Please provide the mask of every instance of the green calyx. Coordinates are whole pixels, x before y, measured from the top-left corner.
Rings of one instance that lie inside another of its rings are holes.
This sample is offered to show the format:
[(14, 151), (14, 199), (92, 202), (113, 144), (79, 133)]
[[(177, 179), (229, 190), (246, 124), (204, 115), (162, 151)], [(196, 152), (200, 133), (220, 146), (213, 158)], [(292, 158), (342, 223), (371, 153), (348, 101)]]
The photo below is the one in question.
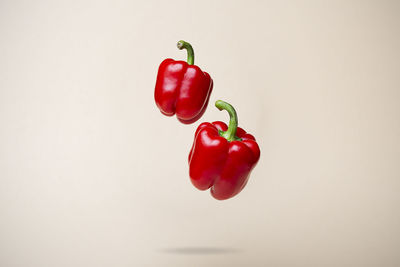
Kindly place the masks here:
[(217, 100), (214, 105), (220, 110), (225, 110), (229, 113), (230, 119), (228, 129), (227, 131), (219, 131), (219, 135), (225, 138), (230, 142), (231, 141), (241, 141), (242, 139), (236, 136), (236, 133), (238, 125), (238, 121), (237, 114), (233, 106), (228, 103), (221, 100)]
[(190, 43), (186, 42), (182, 40), (180, 40), (179, 42), (178, 40), (177, 46), (180, 50), (185, 49), (187, 50), (187, 62), (189, 65), (193, 65), (194, 63), (194, 51)]

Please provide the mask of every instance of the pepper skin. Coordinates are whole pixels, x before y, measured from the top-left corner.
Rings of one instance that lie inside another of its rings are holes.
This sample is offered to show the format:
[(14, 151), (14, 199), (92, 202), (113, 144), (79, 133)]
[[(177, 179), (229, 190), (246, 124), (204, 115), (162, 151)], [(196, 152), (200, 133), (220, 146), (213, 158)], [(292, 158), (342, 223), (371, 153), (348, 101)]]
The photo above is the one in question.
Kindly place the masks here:
[(260, 154), (260, 149), (253, 136), (236, 125), (238, 125), (236, 112), (232, 106), (224, 101), (218, 100), (215, 104), (218, 109), (223, 110), (227, 110), (230, 116), (229, 128), (224, 122), (216, 121), (212, 123), (207, 122), (200, 124), (196, 131), (193, 145), (189, 155), (189, 172), (191, 181), (194, 186), (200, 190), (206, 190), (210, 188), (211, 195), (218, 200), (223, 200), (231, 198), (239, 193), (245, 186), (249, 178), (251, 172), (259, 160)]
[(198, 120), (204, 113), (207, 107), (209, 98), (213, 87), (213, 82), (210, 76), (207, 72), (203, 72), (198, 66), (194, 65), (194, 53), (191, 45), (184, 41), (179, 41), (177, 45), (179, 49), (186, 49), (188, 56), (188, 62), (180, 61), (176, 61), (172, 59), (166, 59), (160, 64), (158, 72), (154, 95), (156, 104), (162, 113), (167, 116), (172, 116), (176, 114), (179, 121), (185, 124), (189, 124)]

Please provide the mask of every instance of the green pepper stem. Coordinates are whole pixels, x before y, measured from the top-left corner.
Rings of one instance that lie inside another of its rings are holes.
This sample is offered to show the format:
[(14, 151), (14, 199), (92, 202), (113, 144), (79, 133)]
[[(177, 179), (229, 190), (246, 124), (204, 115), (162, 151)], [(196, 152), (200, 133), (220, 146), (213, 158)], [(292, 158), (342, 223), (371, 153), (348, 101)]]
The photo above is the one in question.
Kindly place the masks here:
[(187, 50), (187, 62), (189, 65), (193, 65), (194, 63), (194, 51), (190, 43), (186, 42), (182, 40), (180, 40), (179, 42), (178, 40), (177, 46), (180, 50), (185, 49)]
[(238, 119), (237, 114), (233, 106), (228, 103), (221, 100), (217, 100), (214, 105), (220, 110), (225, 110), (229, 113), (230, 119), (228, 129), (227, 131), (220, 131), (219, 135), (225, 138), (229, 141), (240, 140), (238, 141), (242, 140), (242, 139), (236, 136), (236, 133), (238, 125)]

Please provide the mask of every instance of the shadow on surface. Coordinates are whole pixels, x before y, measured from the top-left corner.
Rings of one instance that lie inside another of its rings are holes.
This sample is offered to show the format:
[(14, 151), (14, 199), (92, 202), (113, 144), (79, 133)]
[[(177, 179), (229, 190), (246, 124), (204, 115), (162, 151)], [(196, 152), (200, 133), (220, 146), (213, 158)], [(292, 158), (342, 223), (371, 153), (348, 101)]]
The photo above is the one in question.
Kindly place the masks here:
[(209, 254), (221, 254), (236, 253), (240, 252), (239, 250), (231, 248), (227, 248), (209, 247), (179, 247), (177, 248), (170, 248), (164, 249), (161, 251), (165, 253), (178, 254), (184, 254), (188, 255), (195, 254), (204, 254), (202, 255)]

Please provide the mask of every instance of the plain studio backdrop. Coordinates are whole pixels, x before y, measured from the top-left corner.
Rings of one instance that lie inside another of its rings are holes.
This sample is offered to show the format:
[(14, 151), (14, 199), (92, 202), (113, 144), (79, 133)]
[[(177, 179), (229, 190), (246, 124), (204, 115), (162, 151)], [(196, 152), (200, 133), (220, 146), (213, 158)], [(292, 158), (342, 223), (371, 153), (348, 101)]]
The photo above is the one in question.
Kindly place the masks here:
[[(63, 266), (378, 266), (400, 266), (400, 261), (400, 71), (399, 1), (55, 1), (2, 1), (0, 9), (0, 266), (54, 267)], [(213, 107), (217, 99), (228, 101), (237, 108), (240, 126), (256, 136), (261, 149), (261, 157), (245, 189), (235, 198), (225, 201), (214, 200), (208, 191), (198, 191), (189, 182), (187, 158), (196, 128), (201, 121), (228, 120), (228, 114)], [(163, 116), (156, 107), (153, 96), (158, 65), (165, 58), (186, 59), (186, 52), (176, 49), (176, 43), (180, 38), (194, 44), (195, 64), (211, 74), (215, 85), (207, 111), (201, 120), (191, 125), (180, 124), (177, 119)]]

